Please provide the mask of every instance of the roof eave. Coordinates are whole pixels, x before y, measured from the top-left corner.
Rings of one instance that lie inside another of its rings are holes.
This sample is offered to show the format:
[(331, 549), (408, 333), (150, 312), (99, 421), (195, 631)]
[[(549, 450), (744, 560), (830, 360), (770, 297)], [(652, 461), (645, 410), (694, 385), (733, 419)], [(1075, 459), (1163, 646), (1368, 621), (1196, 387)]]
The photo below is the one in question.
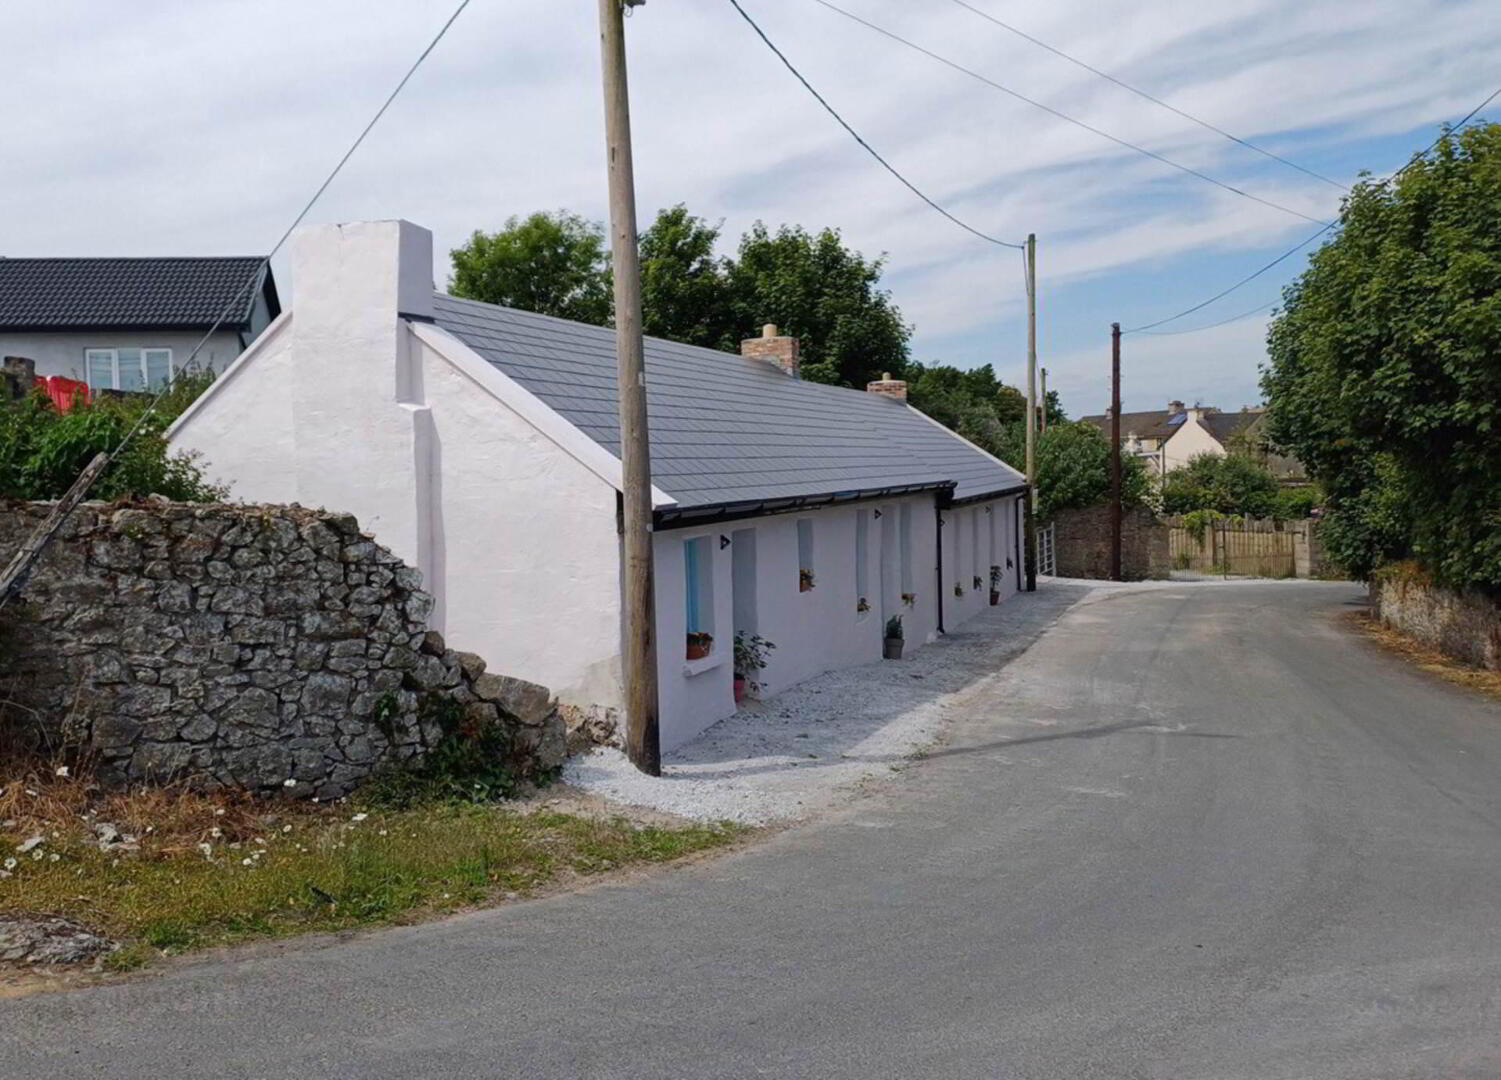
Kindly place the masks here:
[(904, 495), (931, 492), (938, 493), (941, 499), (952, 494), (957, 482), (947, 480), (941, 481), (867, 488), (771, 498), (754, 499), (683, 507), (679, 506), (659, 508), (653, 515), (655, 529), (666, 530), (757, 517), (771, 516), (806, 509), (814, 509)]

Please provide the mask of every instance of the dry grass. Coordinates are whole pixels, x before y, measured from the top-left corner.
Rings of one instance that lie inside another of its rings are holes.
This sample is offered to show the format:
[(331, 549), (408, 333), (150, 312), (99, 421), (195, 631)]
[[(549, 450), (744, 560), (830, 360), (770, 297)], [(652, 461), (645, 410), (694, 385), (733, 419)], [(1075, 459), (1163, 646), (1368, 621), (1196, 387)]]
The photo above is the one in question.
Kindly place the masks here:
[[(0, 778), (0, 867), (0, 911), (36, 911), (70, 916), (127, 943), (109, 965), (126, 970), (158, 954), (250, 939), (395, 922), (530, 894), (571, 878), (592, 876), (626, 867), (664, 862), (731, 844), (748, 830), (732, 826), (644, 825), (621, 818), (582, 817), (543, 810), (526, 813), (500, 806), (434, 806), (398, 811), (362, 810), (354, 803), (311, 805), (168, 789), (104, 792), (85, 779), (56, 775), (52, 768), (35, 767)], [(101, 849), (96, 826), (104, 822), (133, 839), (139, 850)], [(23, 855), (15, 849), (37, 835), (44, 841)]]
[(1350, 616), (1351, 620), (1373, 641), (1423, 670), (1473, 690), (1501, 700), (1501, 673), (1473, 667), (1459, 662), (1403, 633), (1386, 625), (1367, 612), (1357, 612)]

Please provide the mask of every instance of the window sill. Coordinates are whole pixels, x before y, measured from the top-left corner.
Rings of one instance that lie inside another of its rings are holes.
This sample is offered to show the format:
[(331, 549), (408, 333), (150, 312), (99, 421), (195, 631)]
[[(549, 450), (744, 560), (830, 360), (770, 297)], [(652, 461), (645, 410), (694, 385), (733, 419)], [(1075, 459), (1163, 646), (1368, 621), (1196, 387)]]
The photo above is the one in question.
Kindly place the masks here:
[(726, 656), (724, 652), (717, 652), (696, 660), (685, 660), (683, 667), (683, 675), (687, 678), (691, 678), (726, 664)]

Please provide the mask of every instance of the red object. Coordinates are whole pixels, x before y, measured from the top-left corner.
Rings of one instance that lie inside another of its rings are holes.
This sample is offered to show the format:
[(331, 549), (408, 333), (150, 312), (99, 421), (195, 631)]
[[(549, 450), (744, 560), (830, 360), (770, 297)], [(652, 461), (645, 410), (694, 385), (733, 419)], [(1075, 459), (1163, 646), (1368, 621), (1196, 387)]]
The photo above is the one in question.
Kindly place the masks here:
[(60, 376), (52, 376), (48, 377), (38, 376), (35, 381), (37, 386), (51, 399), (55, 407), (62, 413), (68, 413), (80, 398), (86, 405), (91, 399), (88, 385), (84, 382)]
[(734, 689), (734, 700), (737, 705), (741, 703), (745, 699), (747, 687), (745, 678), (740, 676), (736, 676), (733, 683)]

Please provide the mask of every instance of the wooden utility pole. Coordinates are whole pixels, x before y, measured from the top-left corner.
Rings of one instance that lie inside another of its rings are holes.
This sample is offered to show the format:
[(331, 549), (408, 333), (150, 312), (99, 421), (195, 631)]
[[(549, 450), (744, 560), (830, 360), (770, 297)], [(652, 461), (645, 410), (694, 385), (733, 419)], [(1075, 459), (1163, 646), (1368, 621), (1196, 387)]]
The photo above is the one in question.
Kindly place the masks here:
[(1036, 263), (1036, 234), (1029, 234), (1026, 243), (1026, 268), (1028, 315), (1028, 375), (1025, 450), (1025, 468), (1028, 487), (1024, 518), (1026, 589), (1031, 592), (1036, 590), (1037, 562), (1035, 517), (1036, 505), (1036, 478), (1035, 449), (1037, 422), (1037, 348)]
[(1116, 581), (1122, 580), (1122, 459), (1120, 425), (1121, 402), (1120, 385), (1120, 353), (1121, 331), (1119, 323), (1112, 323), (1111, 403), (1111, 457), (1110, 461), (1111, 507), (1110, 518), (1111, 526), (1110, 579)]
[(622, 515), (624, 591), (623, 673), (626, 714), (626, 748), (630, 760), (645, 774), (660, 775), (657, 666), (655, 640), (651, 483), (638, 243), (623, 20), (624, 10), (645, 0), (599, 0), (609, 185), (613, 280), (618, 363), (618, 388), (622, 470)]

